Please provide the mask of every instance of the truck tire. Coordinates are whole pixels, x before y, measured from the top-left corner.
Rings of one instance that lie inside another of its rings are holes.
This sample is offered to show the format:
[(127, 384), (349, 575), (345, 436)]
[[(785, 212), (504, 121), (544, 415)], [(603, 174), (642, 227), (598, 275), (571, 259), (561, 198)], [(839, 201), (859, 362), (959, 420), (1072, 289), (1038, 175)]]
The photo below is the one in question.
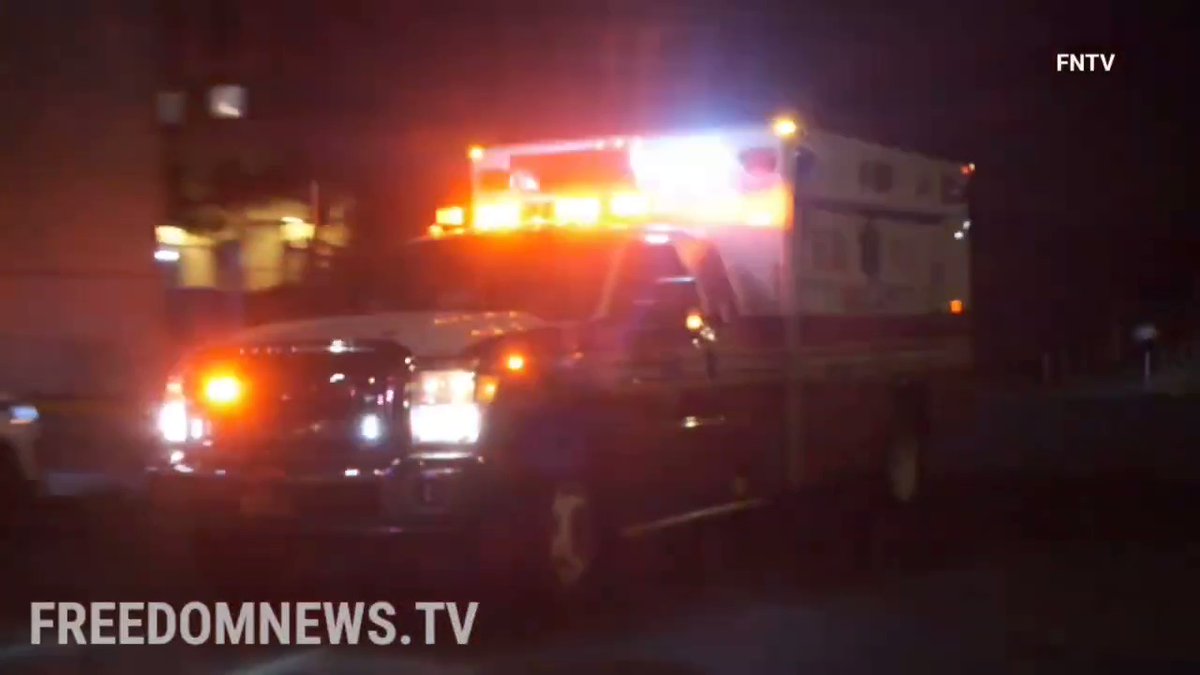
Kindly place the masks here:
[(507, 593), (516, 592), (524, 602), (533, 597), (538, 604), (567, 609), (583, 601), (594, 588), (602, 566), (605, 535), (592, 493), (581, 480), (557, 480), (530, 489), (520, 505), (492, 515), (481, 527), (478, 564), (488, 586), (502, 589)]

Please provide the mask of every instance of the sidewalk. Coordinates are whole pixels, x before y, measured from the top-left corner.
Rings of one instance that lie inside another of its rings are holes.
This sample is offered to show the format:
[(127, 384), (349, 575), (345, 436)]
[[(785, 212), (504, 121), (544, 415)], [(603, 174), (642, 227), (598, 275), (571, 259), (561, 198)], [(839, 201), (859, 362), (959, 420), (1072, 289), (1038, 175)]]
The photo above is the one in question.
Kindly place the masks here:
[(1149, 395), (1181, 396), (1189, 394), (1200, 394), (1200, 363), (1194, 362), (1169, 364), (1152, 371), (1148, 382), (1142, 371), (1131, 371), (1119, 374), (1082, 379), (1066, 385), (1059, 390), (1059, 395), (1072, 396), (1126, 396)]

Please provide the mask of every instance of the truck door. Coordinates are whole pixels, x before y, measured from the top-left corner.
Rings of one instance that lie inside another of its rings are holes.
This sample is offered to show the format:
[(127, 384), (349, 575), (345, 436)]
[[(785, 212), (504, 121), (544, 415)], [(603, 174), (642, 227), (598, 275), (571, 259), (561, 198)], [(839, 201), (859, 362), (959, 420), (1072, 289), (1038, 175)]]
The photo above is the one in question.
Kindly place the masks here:
[(781, 469), (780, 446), (783, 415), (780, 366), (782, 361), (770, 338), (771, 320), (750, 320), (741, 316), (736, 295), (717, 247), (709, 245), (692, 262), (702, 298), (705, 319), (711, 326), (705, 346), (710, 363), (708, 399), (702, 402), (709, 416), (709, 451), (716, 466), (714, 490), (719, 501), (739, 500), (774, 492), (778, 487)]
[(637, 242), (626, 248), (611, 295), (608, 316), (621, 327), (626, 337), (627, 358), (625, 362), (632, 387), (642, 392), (640, 417), (648, 440), (643, 457), (657, 511), (666, 515), (713, 504), (716, 482), (728, 483), (719, 459), (718, 431), (722, 418), (715, 406), (711, 355), (687, 328), (688, 312), (700, 308), (700, 299), (694, 283), (672, 245)]

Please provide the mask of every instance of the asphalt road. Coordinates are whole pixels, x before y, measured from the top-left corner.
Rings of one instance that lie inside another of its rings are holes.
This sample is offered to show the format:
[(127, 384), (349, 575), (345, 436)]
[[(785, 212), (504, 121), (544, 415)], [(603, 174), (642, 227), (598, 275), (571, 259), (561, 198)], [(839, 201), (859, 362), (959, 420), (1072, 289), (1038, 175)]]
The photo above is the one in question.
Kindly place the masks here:
[[(180, 673), (619, 673), (623, 675), (713, 673), (873, 673), (1178, 672), (1200, 667), (1200, 640), (1195, 639), (1200, 595), (1200, 525), (1196, 521), (1200, 481), (1200, 399), (1184, 396), (1135, 396), (1098, 391), (1072, 397), (997, 396), (982, 408), (972, 431), (932, 450), (931, 463), (942, 471), (928, 499), (914, 510), (881, 518), (869, 529), (820, 504), (789, 515), (763, 512), (624, 544), (612, 582), (602, 596), (567, 619), (473, 587), (446, 553), (424, 556), (420, 566), (408, 559), (409, 544), (241, 541), (220, 551), (230, 564), (222, 568), (200, 565), (186, 540), (157, 520), (127, 489), (133, 473), (109, 470), (97, 459), (90, 471), (59, 473), (58, 492), (72, 496), (51, 499), (0, 536), (0, 673)], [(401, 609), (415, 601), (480, 601), (470, 645), (458, 646), (442, 631), (436, 646), (324, 647), (159, 646), (135, 647), (29, 645), (30, 601), (163, 601), (180, 604), (190, 600), (319, 601), (388, 600)], [(107, 433), (103, 454), (135, 468), (137, 454)]]
[[(391, 548), (302, 543), (287, 550), (252, 540), (230, 555), (241, 561), (233, 574), (203, 574), (183, 540), (153, 523), (137, 502), (106, 499), (52, 501), (7, 535), (3, 572), (5, 591), (0, 617), (0, 672), (116, 673), (173, 671), (179, 673), (599, 673), (646, 674), (846, 672), (1156, 672), (1200, 665), (1200, 642), (1194, 639), (1200, 580), (1191, 570), (1200, 559), (1190, 483), (1017, 483), (1003, 481), (940, 492), (918, 509), (881, 520), (868, 536), (854, 537), (852, 525), (815, 510), (793, 519), (767, 512), (627, 544), (607, 593), (571, 619), (474, 594), (460, 575), (428, 574), (408, 563), (397, 563)], [(28, 601), (184, 600), (388, 600), (401, 607), (415, 600), (480, 600), (472, 643), (459, 647), (446, 634), (437, 646), (348, 647), (30, 646)]]

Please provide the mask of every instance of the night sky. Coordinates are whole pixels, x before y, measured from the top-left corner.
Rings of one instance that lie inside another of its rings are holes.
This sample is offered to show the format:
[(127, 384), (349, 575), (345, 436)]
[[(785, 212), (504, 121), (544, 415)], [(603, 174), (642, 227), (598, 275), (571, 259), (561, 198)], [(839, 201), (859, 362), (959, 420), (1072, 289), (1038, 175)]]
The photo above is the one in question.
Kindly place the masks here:
[[(762, 118), (784, 107), (797, 107), (817, 125), (891, 144), (978, 163), (973, 234), (977, 317), (982, 341), (1002, 352), (1106, 339), (1117, 326), (1159, 313), (1180, 314), (1191, 303), (1198, 243), (1184, 198), (1185, 156), (1190, 155), (1184, 80), (1189, 72), (1184, 18), (1147, 3), (1127, 6), (1018, 0), (1000, 3), (943, 3), (659, 2), (544, 3), (538, 10), (525, 3), (498, 3), (491, 11), (463, 11), (460, 5), (440, 3), (438, 13), (393, 15), (370, 26), (381, 51), (398, 50), (407, 60), (389, 71), (403, 94), (389, 99), (397, 122), (460, 124), (464, 143)], [(572, 40), (571, 25), (612, 25), (617, 33), (639, 25), (665, 26), (660, 50), (640, 54), (632, 43)], [(1056, 73), (1056, 52), (1116, 52), (1112, 73)], [(604, 87), (596, 55), (614, 51), (629, 85)], [(519, 36), (517, 44), (499, 40), (498, 24)]]
[[(1192, 205), (1184, 201), (1185, 161), (1193, 156), (1189, 120), (1196, 115), (1185, 94), (1193, 70), (1184, 12), (1165, 3), (928, 2), (882, 3), (712, 0), (441, 2), (290, 0), (110, 0), (91, 7), (88, 20), (103, 29), (105, 11), (158, 13), (165, 18), (161, 70), (169, 83), (198, 78), (246, 83), (254, 124), (294, 139), (324, 170), (351, 184), (363, 197), (361, 241), (369, 243), (416, 233), (465, 175), (465, 144), (759, 120), (787, 107), (799, 110), (817, 126), (977, 164), (972, 239), (976, 278), (975, 311), (981, 335), (1025, 351), (1032, 344), (1097, 339), (1117, 324), (1164, 309), (1176, 314), (1191, 304), (1197, 247)], [(1113, 73), (1056, 73), (1056, 52), (1116, 52)], [(69, 36), (7, 30), (9, 40), (66, 40)], [(56, 11), (70, 13), (80, 6), (61, 0)]]

